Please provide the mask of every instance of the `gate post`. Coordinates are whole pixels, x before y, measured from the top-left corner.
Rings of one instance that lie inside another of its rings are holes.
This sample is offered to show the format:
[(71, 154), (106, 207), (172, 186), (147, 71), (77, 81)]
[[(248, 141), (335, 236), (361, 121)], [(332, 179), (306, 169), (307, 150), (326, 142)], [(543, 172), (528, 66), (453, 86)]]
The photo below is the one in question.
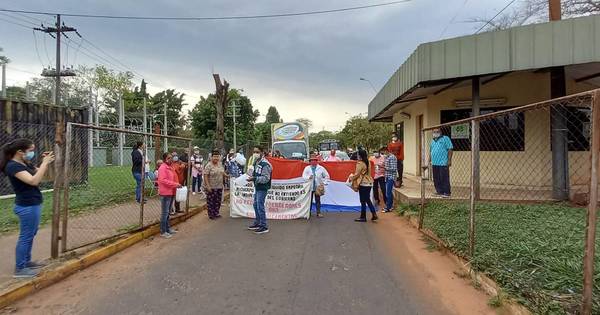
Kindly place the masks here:
[(69, 203), (69, 197), (70, 175), (71, 167), (70, 162), (72, 135), (72, 125), (69, 121), (67, 124), (65, 139), (65, 148), (64, 171), (63, 201), (62, 222), (62, 226), (60, 238), (61, 242), (61, 252), (66, 252), (67, 248), (67, 229), (68, 225)]

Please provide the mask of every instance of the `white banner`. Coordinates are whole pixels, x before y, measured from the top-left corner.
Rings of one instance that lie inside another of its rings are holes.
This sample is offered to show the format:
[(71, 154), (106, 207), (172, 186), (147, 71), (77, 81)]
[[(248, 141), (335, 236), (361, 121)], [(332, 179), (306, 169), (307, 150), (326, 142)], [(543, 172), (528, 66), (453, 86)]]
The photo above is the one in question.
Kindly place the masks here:
[[(310, 190), (310, 182), (306, 182), (301, 179), (283, 180), (273, 180), (271, 189), (268, 192), (265, 204), (267, 219), (297, 219), (301, 218), (308, 219), (310, 215), (310, 203), (311, 199)], [(246, 181), (248, 175), (243, 175), (238, 178), (231, 180), (230, 201), (230, 215), (235, 218), (240, 217), (255, 218), (255, 214), (253, 206), (254, 202), (254, 185)]]

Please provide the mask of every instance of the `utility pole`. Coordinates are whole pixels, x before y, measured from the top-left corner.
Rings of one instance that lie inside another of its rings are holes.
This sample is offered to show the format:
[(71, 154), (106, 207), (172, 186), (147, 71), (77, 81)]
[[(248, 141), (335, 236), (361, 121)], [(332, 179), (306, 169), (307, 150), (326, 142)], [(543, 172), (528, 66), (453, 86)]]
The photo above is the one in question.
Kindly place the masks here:
[(6, 81), (6, 63), (2, 63), (2, 97), (6, 99), (7, 98)]
[(163, 110), (164, 112), (164, 124), (163, 128), (164, 136), (164, 152), (168, 152), (168, 140), (166, 136), (168, 135), (168, 131), (167, 108), (167, 104), (165, 101)]
[[(124, 162), (123, 149), (124, 151), (124, 138), (125, 134), (121, 132), (118, 136), (118, 146), (119, 162), (119, 166), (123, 166)], [(119, 128), (124, 129), (125, 129), (124, 107), (124, 103), (123, 101), (122, 94), (119, 98)]]
[[(145, 95), (143, 97), (143, 132), (146, 133), (148, 132), (147, 117), (147, 107)], [(148, 143), (144, 143), (145, 152), (145, 156), (147, 159), (148, 155)]]
[[(99, 127), (99, 117), (98, 98), (98, 94), (97, 92), (94, 96), (94, 100), (95, 116), (95, 123), (96, 127)], [(98, 130), (96, 130), (96, 146), (99, 147), (100, 147), (100, 131)]]
[[(93, 136), (94, 131), (92, 129), (88, 129), (88, 167), (92, 167), (94, 165), (93, 160)], [(90, 86), (89, 90), (88, 109), (88, 125), (93, 125), (94, 110), (93, 101), (93, 90), (91, 86)]]

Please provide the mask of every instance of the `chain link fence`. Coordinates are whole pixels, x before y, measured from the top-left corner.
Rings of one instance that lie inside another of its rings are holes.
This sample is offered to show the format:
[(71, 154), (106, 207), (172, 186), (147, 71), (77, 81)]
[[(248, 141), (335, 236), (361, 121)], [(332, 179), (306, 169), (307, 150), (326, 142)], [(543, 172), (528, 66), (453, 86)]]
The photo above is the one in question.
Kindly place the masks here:
[[(130, 130), (75, 124), (68, 124), (66, 135), (65, 171), (66, 177), (64, 198), (61, 217), (61, 250), (65, 252), (92, 244), (140, 229), (156, 223), (160, 220), (161, 209), (156, 180), (158, 163), (165, 152), (175, 153), (179, 156), (180, 181), (189, 188), (191, 184), (190, 173), (191, 139), (160, 135), (147, 134)], [(153, 144), (153, 147), (147, 146), (141, 151), (145, 161), (142, 177), (136, 178), (132, 169), (132, 154), (138, 143)], [(200, 196), (189, 194), (187, 202), (181, 205), (172, 204), (173, 216), (187, 213), (191, 207), (200, 205)], [(140, 189), (136, 192), (137, 182), (141, 181)]]
[[(483, 108), (480, 116), (470, 117), (471, 109), (453, 112), (455, 120), (422, 130), (422, 149), (424, 170), (421, 182), (421, 206), (419, 216), (419, 226), (440, 238), (454, 252), (470, 261), (472, 268), (492, 277), (509, 293), (517, 298), (536, 313), (576, 313), (581, 310), (584, 288), (591, 290), (591, 278), (600, 278), (600, 269), (593, 276), (590, 269), (583, 271), (584, 253), (593, 248), (594, 239), (586, 245), (586, 226), (595, 222), (595, 217), (586, 216), (588, 208), (595, 213), (597, 186), (591, 179), (595, 171), (591, 161), (600, 154), (592, 149), (592, 129), (600, 127), (593, 124), (593, 105), (596, 91), (511, 109)], [(595, 295), (592, 305), (595, 312), (600, 312), (600, 287), (597, 282), (593, 287)]]

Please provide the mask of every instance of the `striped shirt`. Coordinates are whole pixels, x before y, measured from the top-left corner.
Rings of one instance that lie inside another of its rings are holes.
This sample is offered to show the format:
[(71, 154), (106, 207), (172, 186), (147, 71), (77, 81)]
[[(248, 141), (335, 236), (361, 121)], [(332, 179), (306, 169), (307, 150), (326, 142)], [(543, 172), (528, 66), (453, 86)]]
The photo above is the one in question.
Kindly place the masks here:
[(395, 179), (397, 176), (397, 159), (395, 155), (393, 154), (389, 154), (385, 160), (384, 166), (385, 170), (385, 178), (388, 179)]

